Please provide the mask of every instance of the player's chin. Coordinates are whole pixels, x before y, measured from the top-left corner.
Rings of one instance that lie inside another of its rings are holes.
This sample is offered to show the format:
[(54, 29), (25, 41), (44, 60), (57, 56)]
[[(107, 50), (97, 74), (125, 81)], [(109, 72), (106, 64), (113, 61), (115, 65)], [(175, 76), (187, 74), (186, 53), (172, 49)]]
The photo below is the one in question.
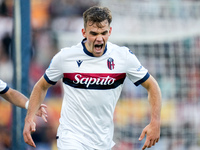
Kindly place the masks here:
[(95, 57), (99, 57), (103, 55), (103, 53), (95, 53), (93, 54)]
[(92, 54), (96, 57), (99, 57), (103, 55), (104, 50), (102, 49), (100, 50), (94, 50), (96, 51)]

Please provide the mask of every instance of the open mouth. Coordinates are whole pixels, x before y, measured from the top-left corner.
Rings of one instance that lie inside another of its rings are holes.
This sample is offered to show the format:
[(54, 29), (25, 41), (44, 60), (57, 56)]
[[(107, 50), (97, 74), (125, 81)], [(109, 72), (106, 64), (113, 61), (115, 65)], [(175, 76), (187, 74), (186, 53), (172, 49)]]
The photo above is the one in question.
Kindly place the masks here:
[(101, 50), (103, 48), (103, 44), (95, 44), (94, 46), (96, 50)]

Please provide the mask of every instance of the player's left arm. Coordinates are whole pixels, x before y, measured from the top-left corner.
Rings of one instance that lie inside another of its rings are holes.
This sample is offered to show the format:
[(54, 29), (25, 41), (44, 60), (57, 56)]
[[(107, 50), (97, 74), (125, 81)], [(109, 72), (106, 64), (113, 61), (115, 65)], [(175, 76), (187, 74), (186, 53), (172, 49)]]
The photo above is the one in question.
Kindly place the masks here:
[(146, 81), (142, 83), (142, 86), (146, 88), (148, 92), (148, 99), (150, 104), (151, 110), (151, 120), (149, 124), (144, 128), (139, 138), (140, 142), (146, 135), (146, 140), (142, 149), (143, 150), (147, 148), (149, 148), (155, 145), (155, 143), (159, 141), (160, 135), (160, 122), (161, 104), (161, 92), (158, 84), (156, 80), (151, 76), (146, 80)]

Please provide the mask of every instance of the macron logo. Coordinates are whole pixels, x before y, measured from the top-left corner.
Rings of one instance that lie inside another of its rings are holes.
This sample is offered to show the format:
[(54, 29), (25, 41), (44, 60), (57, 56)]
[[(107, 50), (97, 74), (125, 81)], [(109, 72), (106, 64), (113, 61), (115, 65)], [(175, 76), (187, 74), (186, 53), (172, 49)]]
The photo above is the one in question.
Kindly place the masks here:
[(78, 65), (78, 67), (80, 67), (80, 66), (83, 61), (82, 60), (78, 60), (76, 61)]

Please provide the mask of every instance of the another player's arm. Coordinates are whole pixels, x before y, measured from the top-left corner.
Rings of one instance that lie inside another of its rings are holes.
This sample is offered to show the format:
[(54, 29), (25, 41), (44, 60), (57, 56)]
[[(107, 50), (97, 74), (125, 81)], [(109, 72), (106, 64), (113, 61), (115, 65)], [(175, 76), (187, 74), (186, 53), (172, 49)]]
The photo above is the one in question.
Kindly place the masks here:
[(31, 132), (35, 132), (36, 130), (36, 125), (34, 121), (34, 116), (36, 113), (36, 112), (40, 106), (44, 99), (46, 95), (48, 88), (52, 85), (48, 83), (47, 82), (44, 78), (45, 77), (41, 77), (40, 79), (35, 85), (31, 94), (30, 99), (29, 105), (27, 113), (25, 120), (24, 131), (23, 130), (24, 141), (31, 146), (36, 147), (36, 146), (31, 136)]
[[(4, 97), (3, 98), (16, 106), (26, 109), (28, 109), (25, 107), (28, 107), (28, 100), (29, 100), (26, 96), (14, 89), (10, 88), (9, 88), (7, 92), (3, 94), (0, 94), (0, 96)], [(48, 107), (44, 104), (41, 104), (38, 110), (37, 111), (36, 115), (43, 118), (44, 121), (47, 122), (47, 113), (45, 109), (46, 108)]]
[(155, 145), (155, 143), (159, 141), (160, 135), (160, 122), (161, 104), (161, 94), (160, 89), (155, 79), (151, 76), (143, 83), (142, 82), (142, 86), (146, 88), (148, 92), (148, 99), (150, 104), (151, 110), (151, 120), (149, 124), (144, 128), (140, 136), (139, 140), (142, 140), (145, 136), (146, 134), (146, 140), (142, 149), (143, 150), (147, 148), (149, 148), (154, 145)]
[(8, 101), (13, 104), (19, 107), (24, 108), (25, 108), (25, 105), (28, 100), (28, 98), (19, 92), (11, 88), (9, 88), (9, 90), (5, 93), (0, 95), (1, 96)]

